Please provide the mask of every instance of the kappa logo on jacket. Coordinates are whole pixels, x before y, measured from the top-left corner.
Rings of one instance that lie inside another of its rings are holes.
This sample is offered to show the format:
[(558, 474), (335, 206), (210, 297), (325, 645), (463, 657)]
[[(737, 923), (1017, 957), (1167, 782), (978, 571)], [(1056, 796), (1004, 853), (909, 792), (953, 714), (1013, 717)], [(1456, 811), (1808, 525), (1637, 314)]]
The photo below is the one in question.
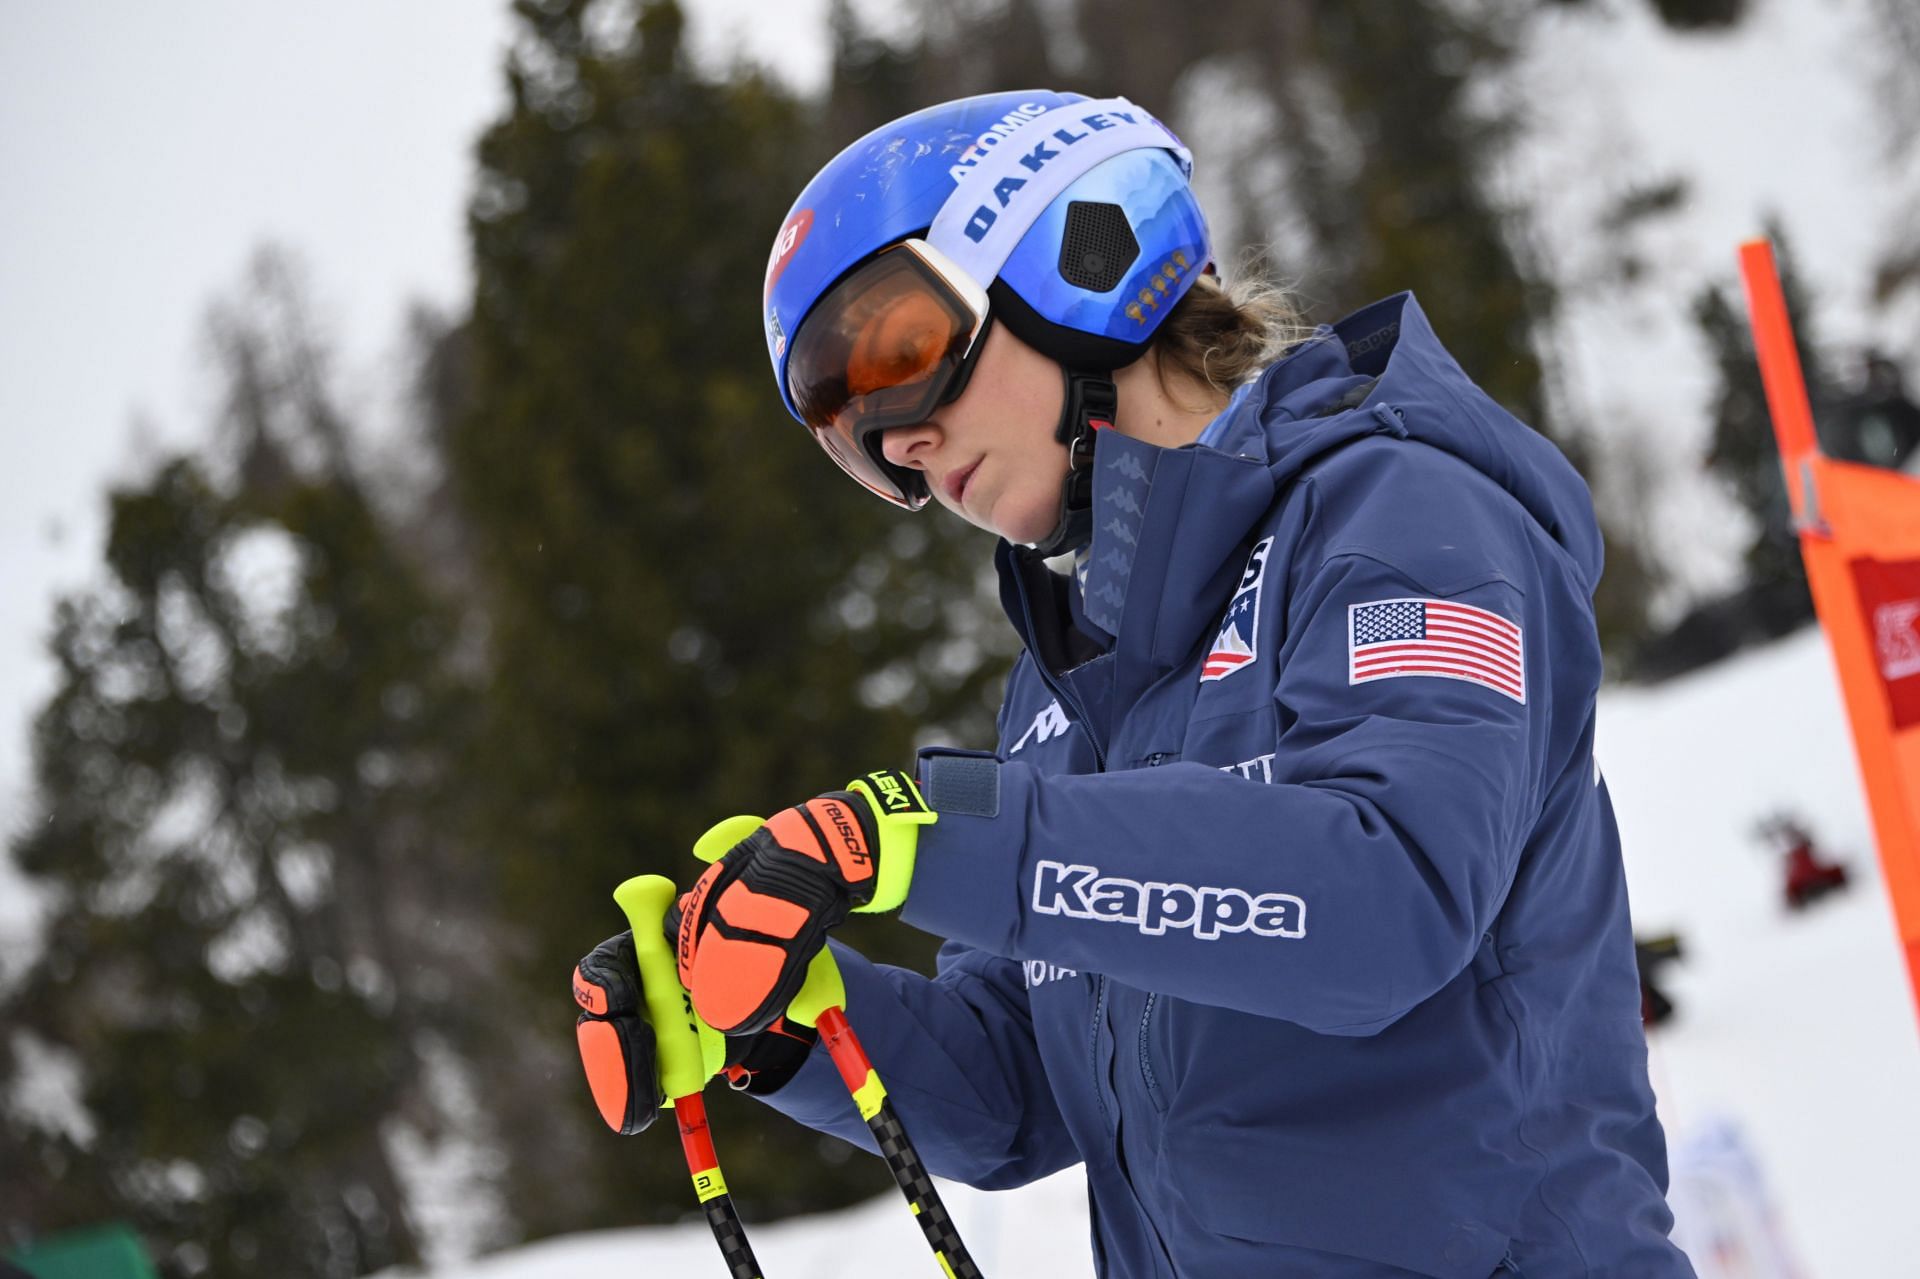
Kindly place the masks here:
[(1236, 592), (1228, 606), (1222, 625), (1202, 664), (1201, 682), (1219, 681), (1250, 664), (1258, 657), (1258, 620), (1260, 593), (1273, 538), (1268, 537), (1254, 546)]
[(1042, 743), (1066, 732), (1070, 723), (1056, 698), (1038, 713), (1030, 726), (1008, 751), (1009, 755), (1020, 752), (1029, 742)]
[(1210, 941), (1226, 933), (1252, 932), (1261, 936), (1295, 939), (1305, 937), (1305, 902), (1299, 897), (1278, 892), (1254, 895), (1240, 888), (1153, 881), (1144, 883), (1117, 876), (1103, 877), (1096, 866), (1042, 860), (1036, 866), (1032, 904), (1035, 912), (1103, 922), (1130, 923), (1145, 935), (1160, 936), (1170, 929), (1191, 929), (1196, 939)]

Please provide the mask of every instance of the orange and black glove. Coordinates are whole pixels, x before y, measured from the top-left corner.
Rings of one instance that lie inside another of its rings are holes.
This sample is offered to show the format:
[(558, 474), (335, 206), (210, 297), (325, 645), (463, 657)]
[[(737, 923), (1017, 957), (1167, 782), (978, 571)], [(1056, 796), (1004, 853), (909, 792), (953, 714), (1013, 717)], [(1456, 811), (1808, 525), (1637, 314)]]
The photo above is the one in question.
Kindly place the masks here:
[(777, 1022), (806, 980), (808, 965), (824, 944), (826, 933), (852, 911), (881, 913), (901, 906), (910, 886), (919, 827), (936, 820), (913, 781), (903, 773), (885, 769), (852, 781), (847, 790), (828, 793), (768, 818), (730, 818), (706, 832), (694, 851), (713, 863), (668, 916), (675, 928), (677, 971), (697, 1013), (712, 1028), (728, 1034), (754, 1033)]
[[(668, 1101), (661, 1086), (653, 1029), (650, 1023), (631, 931), (604, 940), (577, 964), (572, 981), (574, 999), (583, 1011), (577, 1019), (576, 1036), (583, 1067), (601, 1116), (612, 1130), (626, 1135), (643, 1131)], [(782, 1019), (758, 1034), (703, 1037), (702, 1047), (707, 1077), (724, 1073), (735, 1088), (759, 1095), (774, 1092), (800, 1070), (819, 1035), (812, 1027)]]

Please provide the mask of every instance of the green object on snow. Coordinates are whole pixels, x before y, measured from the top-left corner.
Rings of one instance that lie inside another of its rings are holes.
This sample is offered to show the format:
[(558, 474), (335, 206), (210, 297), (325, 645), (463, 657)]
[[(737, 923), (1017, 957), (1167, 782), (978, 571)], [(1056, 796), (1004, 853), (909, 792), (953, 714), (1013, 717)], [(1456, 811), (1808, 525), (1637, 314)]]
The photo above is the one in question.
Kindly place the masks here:
[(137, 1235), (126, 1225), (110, 1224), (61, 1233), (35, 1242), (8, 1255), (7, 1260), (35, 1279), (157, 1279), (157, 1273)]

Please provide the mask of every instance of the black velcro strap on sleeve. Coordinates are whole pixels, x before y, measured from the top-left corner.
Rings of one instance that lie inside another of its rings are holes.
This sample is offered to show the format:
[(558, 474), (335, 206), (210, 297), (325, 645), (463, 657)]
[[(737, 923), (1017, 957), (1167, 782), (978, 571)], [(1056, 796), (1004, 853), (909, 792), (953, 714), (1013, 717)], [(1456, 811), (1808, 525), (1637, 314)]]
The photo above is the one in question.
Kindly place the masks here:
[(998, 815), (1000, 806), (998, 777), (1000, 762), (992, 753), (930, 748), (921, 751), (918, 758), (922, 794), (935, 813), (992, 818)]

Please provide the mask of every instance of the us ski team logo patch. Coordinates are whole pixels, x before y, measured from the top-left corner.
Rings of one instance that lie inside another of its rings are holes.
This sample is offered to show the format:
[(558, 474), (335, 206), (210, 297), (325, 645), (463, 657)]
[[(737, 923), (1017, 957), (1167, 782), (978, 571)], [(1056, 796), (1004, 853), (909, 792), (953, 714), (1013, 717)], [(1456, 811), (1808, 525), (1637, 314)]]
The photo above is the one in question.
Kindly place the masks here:
[(1221, 680), (1254, 661), (1258, 654), (1258, 620), (1260, 591), (1273, 538), (1269, 536), (1253, 548), (1239, 585), (1228, 607), (1220, 630), (1203, 661), (1200, 678), (1202, 683)]

